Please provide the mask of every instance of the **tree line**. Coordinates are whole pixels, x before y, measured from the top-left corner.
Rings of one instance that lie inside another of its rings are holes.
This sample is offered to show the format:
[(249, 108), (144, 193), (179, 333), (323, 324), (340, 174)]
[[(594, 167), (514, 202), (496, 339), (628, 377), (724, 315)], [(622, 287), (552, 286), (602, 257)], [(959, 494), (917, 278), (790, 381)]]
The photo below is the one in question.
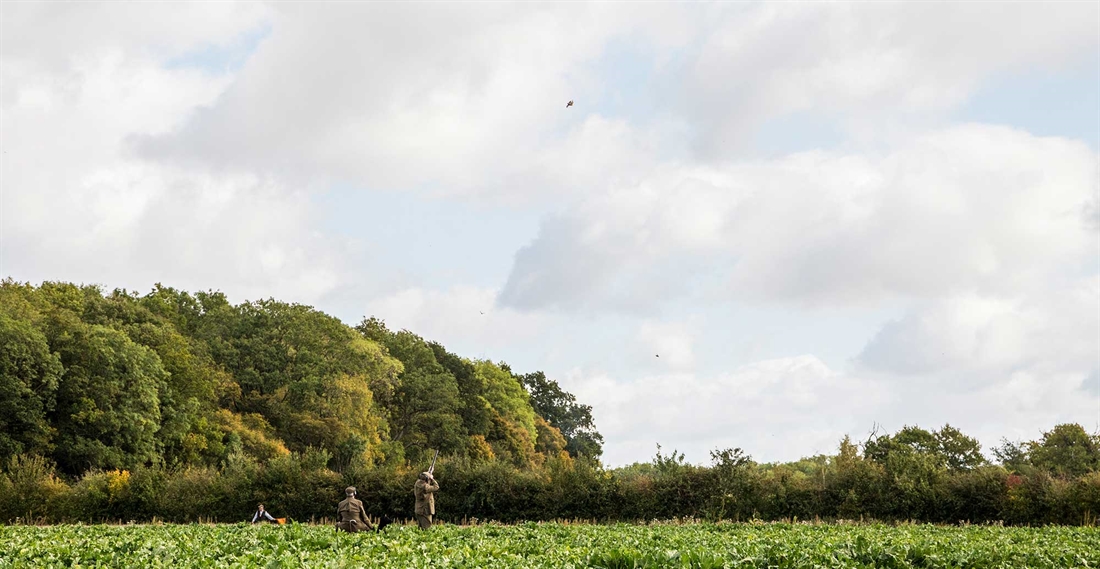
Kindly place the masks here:
[(167, 467), (222, 466), (234, 455), (263, 462), (313, 449), (327, 452), (327, 467), (339, 472), (349, 467), (421, 462), (429, 449), (439, 449), (445, 456), (502, 461), (526, 469), (557, 455), (595, 458), (601, 454), (602, 437), (596, 431), (589, 406), (583, 405), (540, 372), (518, 375), (505, 364), (465, 359), (408, 331), (392, 331), (374, 317), (353, 328), (311, 307), (268, 300), (232, 305), (221, 292), (188, 293), (158, 285), (144, 296), (117, 289), (107, 295), (98, 287), (48, 282), (36, 287), (7, 280), (0, 285), (0, 460), (23, 454), (48, 457), (64, 475), (155, 465)]
[(658, 452), (652, 461), (609, 470), (600, 463), (603, 442), (588, 407), (541, 372), (517, 374), (505, 363), (463, 358), (407, 330), (393, 331), (372, 317), (353, 327), (310, 307), (270, 300), (232, 304), (219, 292), (188, 293), (158, 285), (146, 295), (50, 281), (36, 286), (6, 280), (0, 283), (0, 521), (241, 520), (260, 501), (279, 515), (301, 520), (329, 517), (343, 487), (355, 484), (372, 515), (410, 516), (412, 483), (434, 448), (442, 451), (436, 472), (444, 487), (436, 504), (443, 520), (641, 520), (678, 517), (709, 519), (852, 519), (1089, 524), (1100, 510), (1100, 438), (1075, 424), (1058, 425), (1034, 442), (1002, 442), (988, 463), (977, 441), (948, 425), (933, 431), (908, 426), (893, 434), (875, 434), (859, 445), (845, 437), (835, 453), (779, 464), (758, 464), (740, 449), (715, 449), (710, 466), (686, 464), (682, 454)]

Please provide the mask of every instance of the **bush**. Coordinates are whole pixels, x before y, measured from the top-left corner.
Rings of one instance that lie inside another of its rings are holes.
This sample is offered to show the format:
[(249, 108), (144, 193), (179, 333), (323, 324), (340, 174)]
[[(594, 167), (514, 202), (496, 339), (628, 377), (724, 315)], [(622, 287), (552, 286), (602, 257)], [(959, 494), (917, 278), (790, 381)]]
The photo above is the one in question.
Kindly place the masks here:
[[(181, 523), (197, 521), (201, 519), (212, 519), (219, 506), (220, 496), (216, 490), (226, 473), (219, 474), (216, 469), (209, 467), (186, 467), (171, 474), (166, 478), (163, 491), (155, 498), (155, 516), (165, 521)], [(223, 518), (226, 522), (229, 518)]]
[(0, 521), (22, 521), (26, 522), (47, 521), (57, 519), (58, 513), (64, 510), (62, 502), (69, 491), (69, 486), (55, 475), (56, 466), (46, 459), (38, 456), (15, 455), (9, 459), (0, 476)]
[(1075, 481), (1072, 490), (1071, 502), (1075, 507), (1070, 520), (1066, 520), (1065, 523), (1080, 523), (1086, 525), (1097, 525), (1096, 521), (1100, 514), (1100, 472), (1093, 472), (1083, 476)]
[[(506, 460), (441, 459), (435, 470), (442, 487), (436, 499), (437, 517), (446, 522), (576, 519), (602, 521), (627, 521), (682, 518), (719, 520), (850, 519), (914, 520), (943, 523), (1092, 524), (1100, 512), (1100, 473), (1093, 472), (1074, 479), (1057, 478), (1034, 468), (1014, 474), (998, 466), (981, 466), (968, 471), (949, 472), (894, 469), (857, 457), (849, 461), (826, 459), (783, 465), (760, 465), (742, 462), (703, 467), (684, 463), (675, 457), (612, 471), (592, 460), (551, 456), (541, 466), (523, 469)], [(404, 464), (354, 461), (340, 474), (327, 468), (332, 458), (325, 451), (310, 449), (261, 462), (242, 454), (230, 455), (221, 468), (192, 466), (169, 470), (159, 466), (89, 472), (71, 484), (55, 475), (55, 465), (37, 456), (14, 456), (0, 472), (0, 522), (101, 522), (161, 520), (171, 522), (246, 522), (260, 501), (276, 516), (303, 521), (331, 519), (347, 485), (356, 486), (369, 514), (407, 520), (413, 518), (413, 487), (418, 471)]]
[(1008, 473), (1004, 468), (997, 466), (986, 466), (967, 472), (959, 473), (946, 479), (944, 497), (942, 503), (943, 511), (937, 521), (952, 523), (960, 522), (985, 523), (1002, 519), (1008, 500)]

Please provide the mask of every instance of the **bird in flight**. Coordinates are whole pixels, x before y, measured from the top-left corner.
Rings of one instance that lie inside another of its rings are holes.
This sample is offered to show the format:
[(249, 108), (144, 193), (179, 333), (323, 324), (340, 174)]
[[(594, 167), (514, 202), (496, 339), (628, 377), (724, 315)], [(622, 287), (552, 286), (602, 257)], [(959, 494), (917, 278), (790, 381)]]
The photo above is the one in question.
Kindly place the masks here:
[(657, 354), (656, 357), (659, 358), (659, 354)]
[(569, 100), (566, 106), (566, 108), (568, 108), (574, 105), (574, 101), (573, 100)]

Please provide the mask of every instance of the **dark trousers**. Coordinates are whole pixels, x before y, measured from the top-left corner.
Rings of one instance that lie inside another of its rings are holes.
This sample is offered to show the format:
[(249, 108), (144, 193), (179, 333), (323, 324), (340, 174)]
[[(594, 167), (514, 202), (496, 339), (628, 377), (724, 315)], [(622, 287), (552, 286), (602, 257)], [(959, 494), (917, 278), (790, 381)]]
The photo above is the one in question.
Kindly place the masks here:
[(431, 527), (432, 523), (432, 517), (429, 513), (428, 515), (422, 514), (416, 514), (417, 522), (421, 529), (427, 529)]

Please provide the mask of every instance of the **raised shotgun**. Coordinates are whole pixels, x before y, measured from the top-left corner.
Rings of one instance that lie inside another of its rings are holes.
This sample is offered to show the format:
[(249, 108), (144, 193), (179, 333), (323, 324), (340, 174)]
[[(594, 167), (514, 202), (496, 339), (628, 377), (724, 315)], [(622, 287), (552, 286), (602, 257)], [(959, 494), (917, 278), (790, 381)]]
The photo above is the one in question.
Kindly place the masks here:
[(430, 474), (434, 474), (434, 467), (439, 454), (439, 450), (436, 450), (434, 454), (433, 459), (429, 468), (427, 471)]

